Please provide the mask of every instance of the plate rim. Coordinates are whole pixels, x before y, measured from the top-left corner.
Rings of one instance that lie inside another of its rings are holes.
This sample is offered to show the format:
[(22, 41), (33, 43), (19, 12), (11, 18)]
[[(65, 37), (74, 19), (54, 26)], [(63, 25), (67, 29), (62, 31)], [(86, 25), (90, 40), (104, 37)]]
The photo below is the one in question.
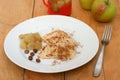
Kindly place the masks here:
[[(76, 18), (68, 16), (58, 15), (43, 15), (45, 16), (41, 16), (28, 19), (18, 24), (11, 29), (6, 36), (4, 42), (4, 49), (5, 53), (10, 60), (15, 64), (20, 67), (34, 72), (47, 73), (57, 73), (67, 71), (69, 71), (82, 66), (86, 64), (94, 58), (97, 53), (97, 52), (99, 48), (99, 41), (98, 37), (96, 33), (89, 25), (82, 21)], [(9, 33), (13, 31), (17, 26), (23, 24), (28, 21), (39, 18), (41, 18), (42, 17), (61, 17), (73, 19), (81, 22), (86, 25), (88, 26), (86, 27), (89, 27), (94, 33), (97, 38), (98, 42), (98, 47), (95, 54), (92, 56), (94, 57), (92, 57), (87, 61), (83, 64), (74, 68), (70, 69), (63, 70), (50, 72), (44, 71), (45, 72), (41, 71), (43, 72), (40, 71), (29, 69), (26, 67), (17, 63), (12, 59), (11, 58), (6, 51), (5, 45), (6, 39), (7, 38)]]

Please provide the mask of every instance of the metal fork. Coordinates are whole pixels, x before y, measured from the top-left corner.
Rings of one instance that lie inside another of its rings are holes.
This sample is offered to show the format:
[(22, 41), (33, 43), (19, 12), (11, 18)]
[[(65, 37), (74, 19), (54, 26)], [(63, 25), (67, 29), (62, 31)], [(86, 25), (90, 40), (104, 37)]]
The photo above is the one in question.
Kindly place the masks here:
[(110, 40), (112, 32), (112, 27), (110, 25), (106, 25), (102, 36), (102, 40), (101, 41), (102, 45), (99, 56), (94, 68), (93, 76), (97, 77), (98, 76), (100, 75), (102, 69), (103, 59), (105, 46), (110, 42)]

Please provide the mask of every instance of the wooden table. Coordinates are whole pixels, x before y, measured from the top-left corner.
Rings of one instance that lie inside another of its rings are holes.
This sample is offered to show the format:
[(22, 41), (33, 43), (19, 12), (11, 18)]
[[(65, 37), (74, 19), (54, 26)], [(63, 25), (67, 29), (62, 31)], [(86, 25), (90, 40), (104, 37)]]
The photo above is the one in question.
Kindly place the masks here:
[[(10, 61), (5, 54), (3, 46), (4, 42), (4, 40), (8, 32), (16, 25), (21, 22), (30, 18), (38, 16), (47, 15), (47, 8), (43, 5), (42, 0), (0, 0), (0, 80), (120, 80), (120, 40), (120, 1), (118, 0), (113, 0), (115, 3), (117, 7), (117, 13), (114, 19), (110, 22), (108, 22), (112, 25), (113, 29), (113, 32), (111, 40), (109, 44), (106, 48), (104, 58), (104, 62), (102, 72), (100, 76), (101, 77), (94, 77), (92, 76), (93, 68), (97, 59), (98, 55), (98, 54), (96, 55), (94, 59), (93, 59), (88, 63), (81, 67), (70, 71), (59, 73), (52, 74), (48, 74), (38, 73), (23, 69), (24, 68), (19, 67)], [(97, 34), (99, 38), (99, 40), (101, 40), (102, 32), (103, 34), (104, 25), (108, 23), (100, 23), (94, 20), (92, 16), (90, 11), (86, 11), (82, 9), (79, 3), (79, 0), (73, 0), (72, 12), (71, 16), (75, 18), (79, 19), (83, 21), (94, 29)], [(101, 47), (101, 44), (100, 45)]]

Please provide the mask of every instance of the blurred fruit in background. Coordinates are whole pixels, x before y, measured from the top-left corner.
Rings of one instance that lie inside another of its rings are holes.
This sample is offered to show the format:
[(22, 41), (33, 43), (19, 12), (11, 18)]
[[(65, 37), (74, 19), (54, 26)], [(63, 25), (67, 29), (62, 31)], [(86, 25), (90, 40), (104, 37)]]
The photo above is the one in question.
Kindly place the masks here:
[(102, 22), (108, 22), (112, 20), (116, 14), (116, 7), (114, 3), (110, 0), (95, 0), (93, 3), (91, 11), (93, 16), (95, 20)]
[(79, 0), (80, 2), (81, 7), (86, 10), (91, 10), (91, 6), (92, 6), (94, 0)]

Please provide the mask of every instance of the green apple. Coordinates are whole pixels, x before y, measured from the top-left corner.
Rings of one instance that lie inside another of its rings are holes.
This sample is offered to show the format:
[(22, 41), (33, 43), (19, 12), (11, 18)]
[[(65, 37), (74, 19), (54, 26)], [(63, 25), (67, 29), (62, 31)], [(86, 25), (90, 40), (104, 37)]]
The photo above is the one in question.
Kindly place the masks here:
[(80, 4), (82, 8), (87, 10), (91, 10), (92, 2), (93, 4), (94, 0), (79, 0), (80, 2)]
[(91, 10), (92, 13), (94, 18), (95, 18), (95, 20), (102, 22), (107, 22), (111, 21), (116, 14), (116, 7), (114, 3), (110, 0), (95, 0), (93, 3)]

